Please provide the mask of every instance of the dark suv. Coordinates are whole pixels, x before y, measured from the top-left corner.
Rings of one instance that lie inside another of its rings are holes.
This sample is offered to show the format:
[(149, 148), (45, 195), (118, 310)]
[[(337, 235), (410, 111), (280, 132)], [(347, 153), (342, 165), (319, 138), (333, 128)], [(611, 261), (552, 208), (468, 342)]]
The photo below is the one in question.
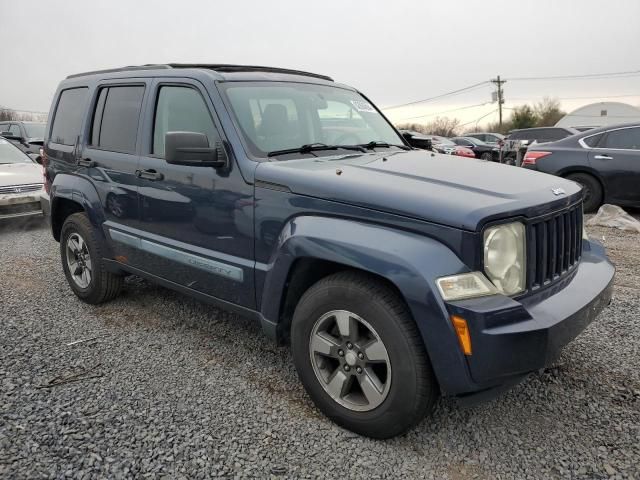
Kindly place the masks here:
[(539, 143), (544, 143), (557, 141), (573, 135), (579, 133), (578, 130), (568, 127), (536, 127), (532, 128), (519, 129), (510, 131), (508, 135), (503, 141), (500, 148), (500, 162), (514, 165), (521, 166), (522, 158), (526, 152), (529, 146)]
[(438, 394), (485, 399), (548, 364), (610, 301), (614, 271), (601, 246), (583, 235), (582, 190), (575, 182), (526, 170), (412, 149), (366, 96), (325, 76), (275, 68), (222, 65), (153, 65), (74, 75), (62, 81), (55, 95), (45, 139), (45, 162), (53, 237), (60, 242), (62, 265), (71, 289), (85, 302), (96, 304), (117, 296), (126, 274), (134, 274), (255, 319), (273, 340), (290, 343), (296, 369), (311, 398), (333, 421), (362, 434), (379, 438), (394, 436), (416, 424), (432, 409)]
[(40, 150), (43, 144), (43, 137), (46, 124), (43, 122), (19, 121), (2, 121), (0, 124), (0, 135), (13, 143), (21, 150), (39, 163), (41, 162), (40, 154)]

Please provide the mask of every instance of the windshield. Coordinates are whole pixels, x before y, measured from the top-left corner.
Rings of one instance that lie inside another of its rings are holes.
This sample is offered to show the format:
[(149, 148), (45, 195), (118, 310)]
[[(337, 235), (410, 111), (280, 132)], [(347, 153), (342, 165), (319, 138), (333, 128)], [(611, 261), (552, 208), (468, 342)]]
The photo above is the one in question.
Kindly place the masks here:
[(33, 163), (31, 159), (27, 156), (20, 150), (8, 141), (0, 138), (0, 164), (19, 163)]
[(368, 101), (356, 92), (342, 88), (321, 85), (284, 82), (230, 82), (221, 86), (246, 145), (255, 157), (265, 157), (271, 152), (298, 148), (304, 145), (324, 144), (329, 145), (357, 145), (372, 142), (381, 142), (393, 145), (404, 145), (403, 141), (386, 120)]
[(40, 138), (40, 139), (44, 138), (45, 123), (23, 123), (28, 138)]

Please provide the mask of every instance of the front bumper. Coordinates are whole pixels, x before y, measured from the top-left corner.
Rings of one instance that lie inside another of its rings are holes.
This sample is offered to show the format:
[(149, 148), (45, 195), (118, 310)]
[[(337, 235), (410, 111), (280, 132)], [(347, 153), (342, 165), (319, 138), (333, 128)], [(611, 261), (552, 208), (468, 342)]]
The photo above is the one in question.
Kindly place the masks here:
[(536, 293), (518, 300), (500, 295), (448, 303), (449, 314), (466, 318), (470, 330), (473, 352), (466, 359), (470, 380), (467, 391), (454, 392), (459, 395), (486, 390), (493, 390), (502, 385), (515, 383), (529, 373), (549, 365), (559, 356), (562, 348), (584, 330), (611, 301), (615, 269), (605, 256), (604, 250), (598, 243), (586, 242), (580, 264), (567, 278)]
[(43, 211), (41, 201), (41, 191), (36, 191), (28, 194), (10, 194), (0, 195), (0, 220), (36, 216), (43, 216)]

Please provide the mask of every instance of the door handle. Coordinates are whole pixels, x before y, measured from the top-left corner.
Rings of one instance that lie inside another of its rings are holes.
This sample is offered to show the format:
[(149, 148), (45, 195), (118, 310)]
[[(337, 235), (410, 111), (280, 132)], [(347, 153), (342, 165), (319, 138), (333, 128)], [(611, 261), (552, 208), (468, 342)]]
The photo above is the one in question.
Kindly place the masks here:
[(89, 168), (95, 167), (97, 165), (95, 161), (93, 161), (89, 158), (85, 158), (83, 159), (79, 159), (77, 163), (80, 167), (81, 166)]
[(147, 169), (149, 170), (136, 170), (135, 173), (138, 178), (141, 178), (153, 181), (160, 180), (164, 179), (164, 175), (152, 169)]
[(608, 155), (596, 155), (595, 154), (594, 159), (603, 160), (611, 160), (614, 158)]

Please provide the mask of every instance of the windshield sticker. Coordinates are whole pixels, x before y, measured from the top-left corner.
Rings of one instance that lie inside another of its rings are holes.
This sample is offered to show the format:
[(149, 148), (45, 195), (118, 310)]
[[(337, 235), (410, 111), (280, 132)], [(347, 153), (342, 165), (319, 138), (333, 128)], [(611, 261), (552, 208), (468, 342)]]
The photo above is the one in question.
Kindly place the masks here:
[(362, 112), (375, 112), (375, 110), (373, 106), (368, 102), (361, 100), (351, 100), (352, 105), (354, 106), (357, 111)]

